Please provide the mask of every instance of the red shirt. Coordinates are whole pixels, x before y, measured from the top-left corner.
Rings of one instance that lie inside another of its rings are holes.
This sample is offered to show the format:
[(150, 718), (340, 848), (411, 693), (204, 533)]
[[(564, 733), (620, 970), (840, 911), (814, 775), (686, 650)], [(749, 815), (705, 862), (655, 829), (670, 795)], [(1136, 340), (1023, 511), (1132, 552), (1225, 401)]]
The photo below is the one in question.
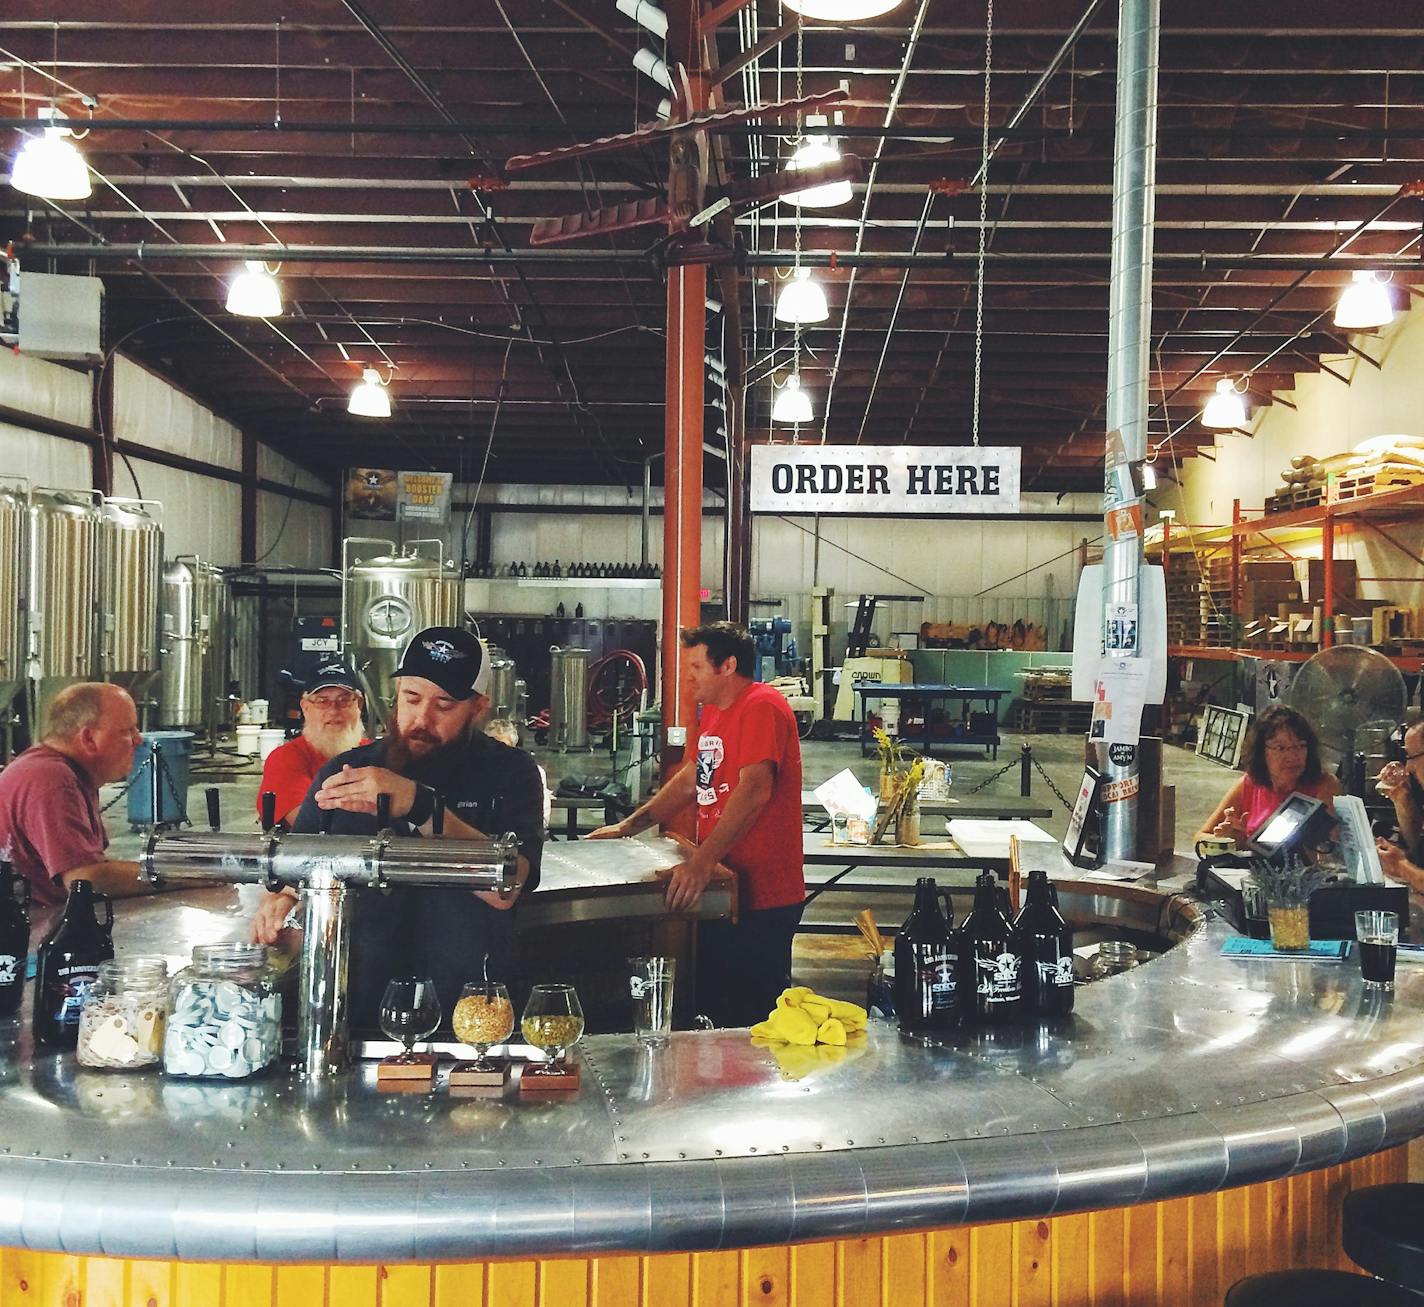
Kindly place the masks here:
[(1247, 774), (1243, 778), (1243, 798), (1245, 802), (1245, 827), (1249, 836), (1254, 836), (1273, 811), (1293, 793), (1298, 792), (1317, 799), (1331, 797), (1333, 793), (1328, 777), (1322, 776), (1320, 780), (1312, 783), (1299, 783), (1285, 792), (1277, 793), (1268, 785), (1260, 785)]
[(256, 804), (259, 817), (261, 816), (261, 795), (270, 790), (276, 794), (275, 813), (279, 822), (302, 803), (317, 773), (327, 762), (305, 738), (299, 735), (274, 749), (264, 763)]
[(701, 706), (697, 758), (698, 839), (702, 842), (721, 818), (743, 768), (761, 762), (773, 763), (775, 772), (772, 794), (753, 825), (721, 860), (738, 875), (739, 900), (743, 909), (757, 910), (788, 906), (804, 900), (801, 791), (802, 771), (798, 726), (785, 696), (765, 684), (750, 683), (726, 710), (707, 705)]
[(101, 816), (98, 791), (89, 775), (76, 763), (52, 747), (41, 744), (24, 751), (0, 772), (0, 855), (9, 859), (16, 873), (30, 882), (33, 903), (50, 908), (63, 904), (68, 894), (60, 879), (65, 872), (103, 860), (108, 841)]

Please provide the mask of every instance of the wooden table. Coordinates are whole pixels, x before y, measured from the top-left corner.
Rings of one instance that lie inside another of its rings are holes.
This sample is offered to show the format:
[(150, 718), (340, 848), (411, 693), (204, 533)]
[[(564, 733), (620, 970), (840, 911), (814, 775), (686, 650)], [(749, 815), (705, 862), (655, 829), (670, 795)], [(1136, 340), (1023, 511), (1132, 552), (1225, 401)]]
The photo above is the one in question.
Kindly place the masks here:
[[(1047, 818), (1053, 816), (1053, 807), (1041, 800), (1024, 797), (993, 797), (971, 796), (961, 800), (954, 800), (929, 802), (921, 800), (918, 805), (921, 816), (998, 820)], [(829, 825), (830, 819), (823, 806), (815, 796), (814, 791), (802, 790), (803, 823), (809, 825), (812, 830), (823, 830)]]

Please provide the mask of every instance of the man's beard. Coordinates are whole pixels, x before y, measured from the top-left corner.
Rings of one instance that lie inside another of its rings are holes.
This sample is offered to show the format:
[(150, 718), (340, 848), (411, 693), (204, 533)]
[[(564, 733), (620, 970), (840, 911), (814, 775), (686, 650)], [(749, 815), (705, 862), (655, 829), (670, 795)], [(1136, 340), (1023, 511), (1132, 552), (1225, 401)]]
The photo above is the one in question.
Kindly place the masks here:
[(416, 780), (447, 775), (472, 735), (472, 729), (463, 730), (454, 740), (442, 743), (423, 732), (409, 734), (402, 732), (397, 723), (393, 720), (384, 741), (384, 763), (386, 767), (400, 775)]
[(310, 744), (323, 758), (328, 760), (357, 746), (363, 737), (362, 725), (359, 717), (349, 725), (329, 726), (310, 721), (306, 723), (303, 733)]

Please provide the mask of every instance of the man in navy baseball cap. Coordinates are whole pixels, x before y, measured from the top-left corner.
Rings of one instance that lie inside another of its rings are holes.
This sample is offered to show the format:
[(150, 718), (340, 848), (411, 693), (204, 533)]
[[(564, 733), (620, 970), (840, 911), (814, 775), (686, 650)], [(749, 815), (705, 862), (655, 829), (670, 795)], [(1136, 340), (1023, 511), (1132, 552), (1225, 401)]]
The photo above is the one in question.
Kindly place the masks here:
[[(542, 779), (531, 755), (485, 735), (479, 728), (488, 711), (489, 656), (480, 638), (460, 628), (439, 626), (422, 629), (409, 642), (394, 673), (396, 695), (387, 736), (332, 759), (317, 775), (292, 824), (299, 833), (319, 831), (326, 813), (332, 833), (373, 836), (378, 795), (390, 795), (391, 826), (396, 834), (435, 837), (434, 813), (444, 813), (441, 834), (455, 839), (516, 834), (520, 843), (518, 883), (525, 890), (537, 884), (544, 828)], [(513, 980), (513, 897), (457, 890), (404, 888), (386, 897), (357, 890), (350, 1000), (353, 1023), (374, 1026), (385, 981), (397, 974), (429, 975), (450, 1011), (464, 983), (479, 979), (486, 954), (490, 979)], [(274, 942), (295, 899), (287, 892), (266, 896), (253, 923), (253, 938), (262, 943)]]

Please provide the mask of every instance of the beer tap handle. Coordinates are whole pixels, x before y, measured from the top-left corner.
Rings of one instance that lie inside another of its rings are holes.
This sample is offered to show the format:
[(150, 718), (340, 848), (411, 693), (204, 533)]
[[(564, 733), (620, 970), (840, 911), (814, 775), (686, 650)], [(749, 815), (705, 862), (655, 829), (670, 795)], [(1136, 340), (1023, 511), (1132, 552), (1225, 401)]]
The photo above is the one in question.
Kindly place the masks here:
[[(271, 831), (275, 825), (276, 813), (275, 814), (276, 796), (275, 791), (267, 790), (262, 793), (260, 802), (261, 810), (261, 823), (264, 831)], [(215, 795), (216, 791), (209, 792)]]
[(220, 795), (217, 787), (207, 787), (205, 793), (208, 819), (211, 830), (217, 832), (221, 830), (220, 809)]
[(382, 792), (377, 794), (376, 805), (376, 823), (378, 832), (384, 832), (390, 828), (391, 820), (391, 797), (389, 793)]
[(321, 812), (319, 827), (319, 833), (323, 835), (331, 834), (333, 825), (337, 814), (338, 809), (326, 809)]
[(435, 804), (431, 818), (432, 835), (436, 837), (443, 837), (445, 817), (445, 801), (443, 796), (436, 794)]

